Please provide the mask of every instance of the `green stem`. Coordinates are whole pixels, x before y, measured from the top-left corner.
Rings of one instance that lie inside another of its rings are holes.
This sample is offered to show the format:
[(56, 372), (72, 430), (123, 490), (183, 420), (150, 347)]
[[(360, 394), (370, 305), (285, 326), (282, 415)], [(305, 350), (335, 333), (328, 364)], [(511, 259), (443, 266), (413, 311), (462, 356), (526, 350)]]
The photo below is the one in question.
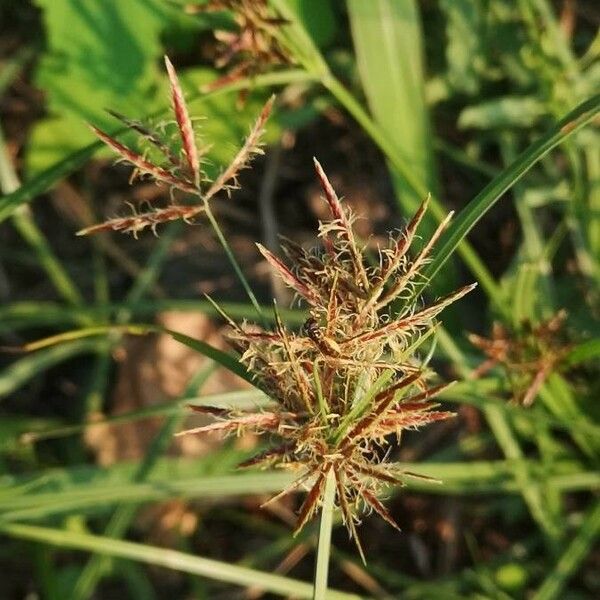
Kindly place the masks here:
[(334, 507), (335, 493), (335, 477), (333, 469), (330, 468), (326, 481), (320, 520), (320, 524), (316, 566), (315, 568), (313, 600), (325, 600), (327, 593), (329, 564)]
[(560, 597), (566, 581), (572, 576), (585, 558), (597, 540), (600, 533), (600, 502), (592, 500), (594, 504), (581, 524), (579, 531), (571, 543), (567, 548), (534, 596), (532, 600), (550, 600)]
[(230, 247), (211, 210), (208, 202), (205, 202), (204, 205), (206, 214), (212, 227), (224, 250), (237, 276), (253, 306), (261, 322), (265, 322), (264, 315), (255, 295), (252, 289)]
[[(13, 224), (21, 236), (36, 254), (40, 264), (45, 271), (53, 286), (66, 302), (73, 306), (83, 306), (83, 298), (74, 283), (53, 252), (46, 238), (35, 222), (29, 208), (21, 205), (13, 214)], [(11, 194), (20, 187), (20, 182), (8, 155), (2, 130), (0, 128), (0, 188), (3, 194)]]

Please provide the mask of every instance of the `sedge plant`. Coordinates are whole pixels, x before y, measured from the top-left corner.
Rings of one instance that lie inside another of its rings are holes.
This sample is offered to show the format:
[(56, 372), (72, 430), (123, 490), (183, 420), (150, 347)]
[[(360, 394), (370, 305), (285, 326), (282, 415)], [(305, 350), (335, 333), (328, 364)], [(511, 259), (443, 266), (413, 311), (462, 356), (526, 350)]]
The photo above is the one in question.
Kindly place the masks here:
[[(350, 469), (351, 482), (345, 469), (350, 463), (335, 457), (335, 451), (346, 443), (343, 438), (336, 447), (336, 433), (347, 416), (346, 434), (352, 433), (352, 426), (361, 422), (369, 429), (357, 440), (358, 448), (353, 451), (380, 472), (385, 469), (394, 480), (401, 480), (408, 475), (390, 461), (392, 455), (386, 456), (388, 437), (378, 440), (374, 439), (377, 428), (382, 428), (391, 413), (398, 419), (401, 412), (416, 414), (410, 404), (419, 404), (426, 416), (438, 414), (431, 403), (437, 383), (433, 381), (434, 375), (419, 356), (419, 344), (435, 331), (432, 325), (436, 315), (421, 315), (423, 322), (407, 327), (406, 337), (415, 343), (405, 342), (405, 349), (392, 346), (393, 331), (386, 332), (379, 341), (386, 344), (379, 363), (398, 357), (403, 361), (405, 372), (368, 363), (368, 357), (364, 354), (358, 358), (369, 367), (363, 369), (354, 393), (347, 393), (339, 379), (334, 379), (331, 389), (323, 385), (327, 368), (338, 374), (350, 371), (342, 363), (346, 360), (357, 360), (351, 353), (350, 332), (359, 332), (369, 324), (350, 321), (346, 315), (346, 324), (334, 330), (315, 306), (303, 299), (312, 314), (300, 331), (289, 330), (279, 321), (272, 332), (245, 323), (237, 325), (230, 320), (232, 344), (237, 348), (246, 365), (254, 368), (254, 383), (267, 391), (275, 402), (262, 412), (204, 411), (211, 413), (214, 420), (207, 430), (231, 433), (247, 429), (266, 433), (273, 442), (270, 456), (257, 456), (254, 462), (261, 466), (284, 467), (297, 470), (297, 479), (308, 475), (292, 489), (307, 487), (313, 516), (322, 506), (322, 518), (318, 550), (319, 562), (316, 576), (318, 597), (323, 597), (323, 582), (326, 578), (326, 564), (334, 505), (348, 504), (355, 526), (363, 510), (375, 510), (360, 492), (366, 489), (383, 507), (380, 490), (388, 482)], [(495, 370), (489, 372), (483, 380), (466, 382), (460, 389), (464, 392), (465, 386), (479, 392), (462, 397), (457, 385), (452, 391), (453, 395), (474, 404), (484, 412), (493, 434), (488, 444), (496, 442), (505, 455), (504, 459), (487, 463), (473, 461), (445, 464), (432, 469), (430, 464), (422, 467), (425, 472), (442, 478), (450, 484), (443, 488), (446, 494), (456, 493), (459, 488), (452, 485), (455, 478), (462, 482), (462, 493), (474, 494), (478, 491), (488, 494), (493, 490), (502, 497), (494, 502), (494, 511), (505, 505), (512, 515), (513, 502), (506, 494), (521, 494), (541, 532), (561, 541), (560, 545), (544, 544), (550, 550), (544, 560), (547, 576), (536, 594), (536, 598), (558, 598), (568, 579), (573, 576), (592, 548), (599, 529), (598, 509), (593, 505), (581, 522), (571, 544), (566, 544), (566, 533), (576, 522), (572, 509), (582, 496), (580, 491), (588, 489), (594, 502), (593, 490), (597, 489), (598, 480), (593, 469), (582, 460), (587, 456), (597, 460), (597, 449), (594, 444), (597, 433), (588, 408), (593, 405), (593, 391), (584, 397), (584, 386), (575, 387), (557, 375), (555, 370), (598, 357), (597, 339), (591, 339), (566, 354), (560, 335), (540, 335), (537, 324), (530, 328), (519, 324), (512, 332), (507, 326), (491, 331), (490, 339), (480, 338), (479, 347), (488, 358), (477, 375), (496, 364), (507, 370), (516, 366), (519, 370), (511, 385), (515, 402), (525, 403), (539, 397), (530, 411), (523, 411), (518, 407), (500, 404), (495, 382)], [(574, 108), (558, 123), (549, 125), (543, 134), (530, 124), (523, 128), (524, 136), (515, 147), (515, 154), (501, 171), (491, 170), (492, 181), (469, 203), (437, 243), (437, 254), (429, 264), (418, 266), (409, 285), (390, 304), (375, 308), (379, 321), (372, 325), (374, 332), (393, 321), (402, 321), (426, 309), (416, 295), (427, 281), (440, 272), (442, 266), (455, 251), (459, 251), (495, 307), (500, 308), (497, 284), (465, 242), (465, 238), (489, 209), (507, 196), (506, 191), (511, 188), (537, 163), (542, 167), (543, 180), (556, 183), (555, 176), (563, 183), (573, 184), (575, 202), (563, 203), (568, 209), (557, 230), (571, 231), (581, 271), (593, 276), (593, 262), (587, 259), (586, 231), (597, 228), (597, 220), (592, 219), (594, 201), (593, 188), (586, 184), (597, 170), (593, 144), (578, 143), (569, 146), (566, 158), (573, 163), (573, 173), (564, 163), (564, 159), (547, 153), (568, 139), (572, 142), (586, 124), (593, 123), (600, 106), (600, 98), (596, 96)], [(203, 167), (206, 147), (197, 145), (196, 135), (189, 119), (173, 70), (172, 77), (172, 92), (176, 115), (178, 141), (174, 142), (161, 129), (117, 115), (130, 128), (146, 140), (148, 151), (138, 152), (121, 144), (114, 137), (104, 134), (105, 140), (123, 158), (134, 164), (137, 173), (157, 180), (173, 190), (173, 201), (166, 206), (111, 220), (86, 233), (104, 229), (130, 232), (136, 235), (146, 229), (156, 230), (163, 222), (180, 219), (191, 221), (205, 216), (216, 231), (244, 284), (243, 273), (237, 266), (211, 212), (212, 197), (235, 184), (235, 174), (249, 162), (253, 149), (259, 149), (259, 133), (254, 136), (256, 143), (246, 145), (238, 165), (222, 171), (233, 176), (227, 182), (222, 178), (207, 182)], [(319, 83), (354, 117), (389, 159), (392, 170), (398, 171), (419, 198), (425, 195), (426, 187), (417, 178), (411, 162), (407, 162), (385, 134), (390, 131), (385, 122), (379, 121), (373, 104), (373, 119), (348, 88), (342, 85), (329, 68), (315, 45), (311, 53), (311, 41), (297, 19), (282, 11), (287, 25), (277, 28), (277, 21), (267, 23), (282, 42), (281, 47), (289, 53), (284, 64), (300, 64), (299, 68), (256, 74), (255, 70), (245, 71), (248, 56), (241, 56), (239, 61), (225, 55), (220, 63), (234, 69), (213, 85), (223, 93), (253, 87), (257, 88), (284, 83)], [(27, 538), (67, 547), (109, 552), (123, 552), (122, 556), (139, 560), (143, 550), (150, 562), (175, 568), (172, 554), (166, 554), (163, 548), (155, 549), (95, 536), (20, 524), (11, 525), (3, 521), (2, 531), (18, 538)], [(95, 144), (84, 149), (36, 177), (0, 201), (0, 220), (88, 160), (100, 144)], [(379, 263), (371, 256), (362, 264), (370, 278), (366, 288), (354, 271), (339, 269), (348, 274), (345, 278), (339, 275), (334, 287), (331, 280), (318, 270), (315, 278), (320, 290), (335, 288), (339, 308), (352, 293), (356, 296), (350, 305), (363, 307), (376, 286), (377, 266), (381, 267), (386, 257), (383, 249)], [(260, 363), (259, 356), (273, 361), (271, 365), (278, 365), (277, 377), (290, 388), (297, 374), (290, 369), (292, 361), (307, 384), (308, 392), (316, 403), (311, 412), (302, 404), (291, 409), (286, 403), (292, 400), (269, 379), (268, 366)], [(370, 424), (364, 419), (373, 412), (377, 396), (416, 371), (410, 368), (423, 371), (423, 375), (407, 387), (398, 389), (383, 415)], [(288, 260), (284, 263), (266, 253), (267, 257), (279, 273), (293, 283), (295, 278), (302, 282), (302, 249), (296, 253), (293, 246), (288, 248)], [(498, 589), (490, 588), (491, 582), (487, 569), (477, 569), (476, 578), (472, 569), (467, 569), (455, 580), (462, 593), (466, 593), (465, 588), (474, 586), (488, 594), (503, 594)], [(470, 356), (453, 347), (451, 335), (438, 328), (440, 345), (462, 374), (468, 374), (475, 365)], [(246, 473), (239, 474), (236, 494), (248, 492), (248, 477), (261, 476), (275, 482), (268, 491), (283, 489), (282, 479), (289, 482), (287, 472), (261, 474)], [(331, 240), (339, 246), (340, 241), (331, 233), (322, 237), (322, 249), (307, 253), (311, 261), (320, 261), (331, 272), (335, 263), (328, 253)], [(3, 374), (4, 391), (10, 374), (27, 372), (23, 367), (39, 360), (42, 369), (47, 368), (46, 357), (42, 354), (20, 360)], [(198, 571), (198, 565), (205, 559), (183, 555), (181, 561), (190, 572), (215, 578), (215, 564), (211, 563)], [(385, 294), (405, 275), (420, 253), (405, 254), (405, 262), (383, 286)], [(586, 89), (580, 77), (563, 78), (553, 73), (549, 83), (563, 85), (568, 82), (569, 91), (577, 94)], [(41, 495), (31, 494), (39, 506), (37, 515), (59, 514), (61, 509), (53, 503), (49, 504), (43, 488)], [(516, 48), (511, 47), (510, 52), (499, 53), (504, 65), (513, 64), (512, 56), (528, 59), (532, 55), (525, 46)], [(26, 322), (19, 313), (20, 307), (15, 303), (16, 312), (12, 313), (13, 305), (7, 306), (5, 313), (14, 327), (21, 327)], [(541, 572), (539, 556), (518, 554), (524, 569), (531, 565), (532, 571)], [(95, 506), (105, 503), (107, 495), (98, 494), (86, 481), (75, 490), (80, 497), (84, 487), (93, 493)], [(277, 587), (264, 585), (265, 589), (299, 597), (308, 597), (308, 592), (290, 588)], [(49, 313), (52, 325), (56, 324), (56, 314), (68, 323), (77, 311), (60, 307), (60, 311)], [(324, 436), (327, 446), (322, 457), (317, 457), (308, 442)], [(428, 212), (441, 221), (446, 215), (434, 194)], [(552, 32), (552, 20), (545, 17), (531, 22), (545, 35)], [(241, 32), (236, 41), (251, 43), (244, 48), (253, 54), (256, 30), (251, 35)], [(369, 47), (379, 65), (383, 40), (382, 34)], [(550, 105), (549, 114), (561, 115), (576, 102)], [(346, 478), (347, 497), (338, 494), (336, 478), (339, 473)], [(594, 41), (580, 65), (591, 65), (598, 45)], [(395, 28), (388, 17), (381, 19), (381, 29), (387, 36)], [(256, 582), (256, 571), (236, 580), (241, 586)], [(530, 80), (526, 80), (523, 100), (529, 103), (533, 94)], [(298, 433), (304, 427), (311, 436), (306, 440), (292, 437), (292, 428)], [(63, 357), (87, 347), (82, 345), (65, 347)], [(371, 100), (375, 95), (367, 89), (374, 81), (364, 78), (365, 95)], [(202, 7), (238, 4), (229, 1), (204, 3)], [(552, 45), (544, 43), (532, 53), (537, 57), (543, 56), (543, 50)], [(499, 68), (487, 68), (493, 80), (497, 80)], [(203, 482), (195, 487), (197, 495), (206, 495)], [(363, 259), (367, 254), (355, 238), (354, 243)], [(428, 391), (429, 395), (420, 401), (410, 397)], [(9, 386), (19, 386), (27, 375), (11, 382)], [(389, 53), (393, 62), (402, 57), (402, 53)], [(75, 503), (82, 511), (86, 505), (85, 498)], [(208, 192), (217, 180), (225, 185), (215, 187), (211, 196)], [(361, 18), (360, 25), (369, 26), (373, 21)], [(293, 362), (287, 355), (286, 343), (292, 350)], [(578, 492), (577, 497), (567, 499), (566, 493)], [(481, 138), (486, 148), (490, 137), (485, 135)], [(250, 7), (260, 3), (244, 2), (239, 5)], [(336, 219), (333, 215), (323, 227), (333, 224)], [(411, 227), (407, 227), (398, 238), (408, 235)], [(385, 65), (384, 80), (392, 70)], [(369, 443), (374, 450), (372, 454), (364, 450)], [(552, 367), (548, 362), (547, 349), (551, 352)], [(343, 396), (334, 396), (335, 390), (343, 390)], [(52, 488), (51, 497), (62, 495)], [(351, 264), (342, 254), (343, 261), (348, 268)], [(411, 586), (407, 594), (412, 595), (417, 590)], [(392, 5), (392, 2), (380, 2), (377, 6)], [(179, 494), (177, 488), (164, 493)], [(230, 35), (224, 42), (234, 41), (235, 37)], [(238, 64), (243, 71), (236, 74), (235, 68)], [(350, 3), (358, 8), (362, 9), (362, 3)], [(432, 595), (434, 587), (428, 587), (427, 594)], [(544, 85), (545, 90), (553, 90), (554, 86)], [(444, 3), (450, 8), (455, 9), (454, 3)], [(277, 427), (271, 424), (276, 419), (280, 420)], [(355, 348), (362, 350), (360, 343), (354, 343)], [(351, 411), (343, 413), (339, 408), (341, 402), (342, 408)], [(289, 3), (273, 1), (277, 6)], [(585, 164), (586, 160), (589, 171), (586, 178)], [(572, 442), (562, 432), (569, 432)], [(96, 333), (107, 330), (96, 327)], [(560, 42), (564, 36), (559, 35), (555, 38)], [(472, 51), (461, 56), (474, 56)], [(404, 114), (413, 114), (412, 110), (405, 110)], [(368, 386), (373, 379), (377, 386)], [(551, 552), (560, 549), (560, 556)], [(309, 427), (311, 420), (316, 424), (313, 428)], [(519, 541), (527, 539), (524, 532)], [(528, 3), (518, 3), (523, 9)], [(468, 42), (471, 36), (461, 36)], [(396, 586), (390, 577), (390, 587)], [(528, 544), (518, 543), (519, 549)], [(43, 473), (44, 483), (49, 475)], [(513, 30), (520, 36), (519, 27)], [(411, 86), (404, 86), (409, 94)], [(515, 322), (521, 323), (521, 314)], [(579, 153), (584, 160), (580, 165)], [(239, 25), (245, 21), (235, 19)], [(516, 155), (521, 146), (525, 149)], [(423, 235), (424, 226), (418, 230)], [(386, 368), (393, 372), (386, 375)], [(7, 510), (14, 512), (14, 505)], [(544, 2), (536, 2), (538, 8)], [(502, 85), (503, 92), (509, 87)], [(519, 76), (524, 71), (517, 69)], [(522, 427), (523, 422), (531, 427)], [(502, 9), (502, 20), (506, 13)]]
[[(234, 321), (217, 307), (229, 326), (229, 340), (256, 385), (272, 399), (271, 408), (246, 412), (206, 406), (194, 408), (214, 418), (210, 424), (184, 431), (180, 435), (218, 433), (235, 434), (250, 432), (273, 435), (279, 442), (240, 465), (291, 469), (298, 474), (293, 484), (269, 500), (273, 502), (292, 491), (304, 488), (308, 492), (297, 514), (296, 533), (322, 508), (321, 542), (329, 539), (334, 508), (339, 508), (347, 528), (365, 562), (356, 527), (364, 512), (374, 512), (394, 527), (399, 528), (379, 497), (384, 486), (403, 484), (406, 477), (425, 477), (417, 473), (396, 468), (389, 458), (393, 438), (401, 440), (402, 432), (452, 417), (455, 413), (438, 410), (433, 398), (450, 384), (435, 382), (435, 374), (418, 352), (423, 342), (435, 334), (437, 314), (474, 288), (470, 284), (426, 306), (420, 299), (427, 280), (421, 275), (435, 244), (453, 215), (449, 214), (417, 252), (411, 252), (428, 205), (427, 198), (403, 230), (389, 238), (387, 246), (378, 249), (378, 258), (373, 262), (365, 244), (359, 242), (352, 227), (356, 217), (341, 202), (318, 161), (313, 161), (330, 217), (319, 226), (320, 247), (310, 251), (290, 241), (285, 242), (286, 263), (258, 243), (258, 249), (279, 276), (308, 308), (309, 317), (298, 332), (287, 329), (274, 305), (274, 329)], [(162, 163), (134, 150), (97, 128), (93, 128), (98, 137), (135, 168), (135, 172), (200, 200), (194, 203), (176, 203), (173, 192), (171, 205), (128, 216), (114, 218), (81, 231), (80, 235), (112, 230), (136, 234), (177, 218), (189, 221), (205, 213), (228, 250), (228, 246), (210, 210), (210, 200), (220, 191), (228, 193), (237, 186), (237, 175), (260, 150), (260, 136), (274, 100), (266, 104), (240, 151), (216, 179), (211, 182), (202, 167), (203, 150), (197, 146), (196, 135), (174, 68), (166, 58), (173, 109), (181, 141), (180, 152), (173, 151), (161, 135), (143, 123), (119, 116), (120, 120), (146, 140), (162, 157)], [(319, 544), (315, 598), (326, 585), (328, 542)]]

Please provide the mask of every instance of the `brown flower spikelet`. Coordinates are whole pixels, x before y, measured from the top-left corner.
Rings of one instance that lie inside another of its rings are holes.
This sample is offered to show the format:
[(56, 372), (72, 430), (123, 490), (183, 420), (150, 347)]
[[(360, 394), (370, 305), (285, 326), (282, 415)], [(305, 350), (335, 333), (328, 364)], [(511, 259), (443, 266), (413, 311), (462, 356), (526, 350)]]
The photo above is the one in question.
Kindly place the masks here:
[[(230, 196), (232, 191), (239, 188), (238, 179), (239, 173), (248, 167), (254, 157), (263, 153), (261, 139), (274, 103), (274, 95), (266, 102), (241, 147), (231, 161), (213, 181), (203, 169), (203, 157), (208, 148), (198, 144), (196, 135), (177, 74), (169, 58), (164, 56), (168, 76), (172, 111), (181, 145), (181, 152), (177, 153), (170, 147), (170, 140), (149, 125), (126, 117), (115, 111), (107, 111), (138, 135), (141, 141), (151, 146), (161, 161), (153, 160), (120, 142), (114, 137), (94, 126), (90, 126), (95, 135), (118, 155), (122, 161), (131, 164), (134, 168), (132, 180), (136, 177), (145, 177), (170, 187), (172, 203), (164, 207), (152, 207), (143, 213), (134, 211), (131, 216), (118, 217), (84, 228), (76, 233), (81, 236), (109, 231), (132, 233), (134, 237), (146, 229), (150, 229), (156, 234), (157, 226), (175, 220), (191, 221), (207, 210), (208, 202), (221, 191)], [(174, 197), (175, 190), (195, 199), (193, 203), (177, 204)]]
[[(275, 311), (275, 331), (263, 331), (254, 326), (230, 324), (232, 345), (242, 354), (240, 360), (255, 377), (257, 383), (275, 402), (273, 411), (254, 414), (203, 409), (220, 421), (191, 431), (207, 431), (272, 433), (282, 439), (280, 444), (243, 464), (292, 468), (301, 473), (294, 484), (275, 498), (306, 485), (309, 491), (299, 513), (296, 530), (300, 530), (319, 508), (328, 472), (333, 471), (336, 481), (337, 505), (341, 508), (345, 524), (361, 551), (355, 528), (362, 511), (374, 511), (391, 524), (398, 527), (376, 495), (384, 485), (401, 484), (403, 476), (418, 476), (400, 472), (383, 458), (391, 435), (454, 416), (451, 412), (432, 410), (438, 406), (430, 401), (448, 385), (429, 386), (427, 380), (431, 374), (414, 353), (420, 342), (435, 328), (434, 318), (443, 308), (474, 288), (471, 284), (423, 309), (415, 301), (420, 270), (413, 266), (426, 263), (432, 244), (427, 243), (412, 260), (406, 253), (427, 205), (427, 200), (397, 240), (381, 251), (379, 263), (371, 266), (352, 232), (353, 215), (343, 207), (317, 160), (314, 164), (333, 218), (319, 226), (324, 248), (323, 254), (310, 253), (291, 243), (285, 250), (294, 267), (289, 267), (259, 245), (268, 262), (308, 305), (310, 316), (299, 332), (287, 331)], [(394, 317), (392, 303), (404, 305)], [(447, 220), (433, 236), (438, 237)]]
[(480, 377), (498, 365), (502, 367), (512, 390), (512, 401), (525, 407), (532, 405), (539, 391), (550, 374), (559, 368), (561, 363), (571, 348), (565, 341), (564, 327), (567, 316), (566, 311), (560, 310), (555, 315), (534, 325), (528, 321), (523, 321), (517, 329), (513, 330), (495, 322), (489, 339), (475, 334), (469, 334), (469, 341), (486, 355), (487, 359), (471, 374), (473, 378)]
[[(211, 13), (225, 11), (230, 12), (236, 27), (227, 30), (219, 29), (214, 32), (216, 38), (220, 43), (214, 67), (227, 69), (225, 74), (203, 88), (207, 91), (218, 89), (230, 83), (255, 76), (261, 73), (271, 71), (279, 66), (290, 64), (292, 60), (289, 54), (279, 40), (278, 30), (289, 23), (280, 17), (267, 0), (210, 0), (201, 4), (190, 4), (186, 6), (186, 13)], [(240, 91), (239, 99), (242, 104), (249, 90), (245, 88)]]

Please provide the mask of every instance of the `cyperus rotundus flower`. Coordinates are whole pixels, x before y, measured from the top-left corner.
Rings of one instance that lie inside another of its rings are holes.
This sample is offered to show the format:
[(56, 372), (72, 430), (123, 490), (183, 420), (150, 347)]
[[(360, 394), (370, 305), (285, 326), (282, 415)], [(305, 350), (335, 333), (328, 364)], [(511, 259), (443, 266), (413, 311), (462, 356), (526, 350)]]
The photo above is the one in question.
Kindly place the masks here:
[(447, 217), (414, 257), (408, 253), (427, 207), (426, 199), (404, 230), (379, 251), (378, 259), (369, 261), (366, 246), (360, 244), (353, 233), (353, 215), (341, 203), (317, 160), (314, 165), (332, 218), (319, 226), (322, 249), (310, 252), (291, 242), (284, 244), (289, 266), (261, 245), (257, 247), (275, 271), (308, 306), (308, 319), (299, 331), (290, 331), (282, 322), (275, 307), (275, 328), (269, 332), (251, 324), (237, 324), (227, 317), (231, 342), (257, 385), (272, 399), (272, 407), (259, 412), (243, 412), (203, 406), (194, 409), (214, 416), (215, 422), (179, 434), (265, 432), (279, 439), (275, 445), (242, 464), (293, 469), (299, 474), (294, 483), (268, 502), (299, 488), (309, 490), (297, 516), (297, 533), (315, 513), (322, 502), (326, 479), (331, 472), (335, 476), (336, 501), (350, 534), (362, 552), (355, 527), (363, 511), (374, 511), (394, 527), (398, 527), (377, 495), (385, 485), (401, 485), (404, 477), (420, 475), (396, 469), (385, 453), (395, 436), (400, 441), (401, 432), (454, 416), (452, 412), (435, 410), (438, 405), (430, 401), (450, 384), (429, 384), (434, 374), (419, 357), (418, 347), (435, 332), (435, 318), (444, 308), (473, 289), (473, 283), (425, 307), (419, 299), (424, 284), (420, 272), (451, 215)]

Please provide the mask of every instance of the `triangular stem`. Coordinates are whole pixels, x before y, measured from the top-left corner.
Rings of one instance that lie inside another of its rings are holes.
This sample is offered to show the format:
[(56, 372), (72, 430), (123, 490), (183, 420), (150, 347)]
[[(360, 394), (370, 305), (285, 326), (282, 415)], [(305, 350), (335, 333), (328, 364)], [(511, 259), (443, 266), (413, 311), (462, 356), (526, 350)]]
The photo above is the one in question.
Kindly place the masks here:
[(335, 494), (336, 488), (334, 470), (330, 468), (326, 480), (320, 519), (320, 523), (316, 565), (315, 570), (313, 600), (324, 600), (327, 594), (329, 563)]

